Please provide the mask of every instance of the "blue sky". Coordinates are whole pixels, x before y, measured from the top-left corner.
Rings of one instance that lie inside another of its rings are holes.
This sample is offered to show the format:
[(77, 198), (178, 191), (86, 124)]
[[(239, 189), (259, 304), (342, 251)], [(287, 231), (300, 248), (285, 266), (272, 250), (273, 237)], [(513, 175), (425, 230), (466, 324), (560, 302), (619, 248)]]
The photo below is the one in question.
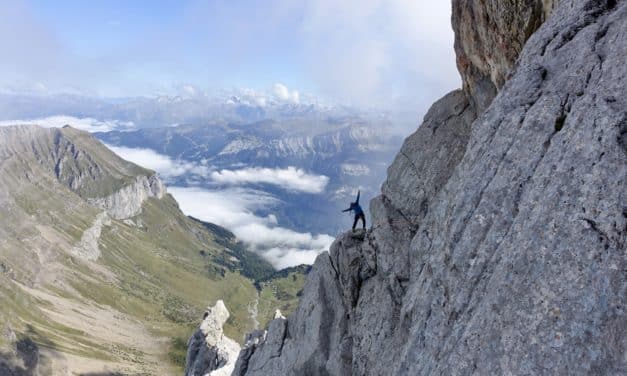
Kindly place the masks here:
[(455, 70), (449, 2), (417, 0), (323, 0), (211, 1), (207, 0), (171, 1), (0, 1), (0, 47), (3, 57), (0, 67), (0, 90), (38, 90), (44, 92), (74, 91), (91, 95), (120, 97), (141, 95), (174, 94), (186, 84), (209, 92), (233, 88), (267, 89), (280, 82), (292, 89), (349, 104), (382, 106), (388, 101), (408, 106), (430, 101), (460, 84)]

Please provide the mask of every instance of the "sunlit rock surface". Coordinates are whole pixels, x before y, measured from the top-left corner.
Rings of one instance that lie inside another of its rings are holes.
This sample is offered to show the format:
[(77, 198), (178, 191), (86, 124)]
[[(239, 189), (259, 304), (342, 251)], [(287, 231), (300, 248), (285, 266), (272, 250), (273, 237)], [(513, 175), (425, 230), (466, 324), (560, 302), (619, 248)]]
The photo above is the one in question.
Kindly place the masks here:
[(185, 374), (187, 376), (226, 376), (231, 375), (241, 347), (234, 341), (223, 334), (223, 327), (230, 315), (222, 300), (218, 300), (214, 306), (208, 308), (205, 314), (204, 319), (199, 328), (189, 340)]

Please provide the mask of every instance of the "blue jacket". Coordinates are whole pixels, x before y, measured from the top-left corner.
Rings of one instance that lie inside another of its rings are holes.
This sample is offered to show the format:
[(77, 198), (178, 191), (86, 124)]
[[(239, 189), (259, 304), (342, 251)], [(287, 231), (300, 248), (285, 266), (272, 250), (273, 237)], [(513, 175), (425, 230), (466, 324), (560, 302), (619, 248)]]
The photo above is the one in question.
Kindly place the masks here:
[(359, 206), (360, 191), (358, 191), (358, 194), (355, 202), (351, 203), (349, 208), (348, 208), (342, 211), (345, 212), (350, 211), (354, 211), (355, 215), (356, 216), (364, 213), (363, 212), (363, 211), (360, 205)]

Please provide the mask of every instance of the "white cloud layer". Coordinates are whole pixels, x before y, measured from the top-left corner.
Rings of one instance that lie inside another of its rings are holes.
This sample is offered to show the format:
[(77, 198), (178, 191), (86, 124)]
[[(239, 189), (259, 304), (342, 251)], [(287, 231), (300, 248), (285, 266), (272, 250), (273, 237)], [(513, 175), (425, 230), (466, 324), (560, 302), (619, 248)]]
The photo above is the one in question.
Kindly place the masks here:
[(157, 171), (163, 178), (168, 179), (188, 174), (206, 177), (209, 175), (209, 168), (201, 164), (178, 160), (175, 160), (166, 155), (160, 154), (150, 149), (142, 148), (131, 148), (105, 145), (115, 153), (124, 159), (132, 162), (138, 165)]
[(134, 124), (131, 122), (126, 122), (114, 120), (103, 121), (88, 117), (86, 118), (79, 118), (71, 116), (61, 115), (52, 116), (34, 119), (20, 119), (0, 121), (0, 126), (5, 126), (29, 124), (33, 124), (48, 128), (57, 127), (62, 127), (66, 125), (69, 125), (75, 128), (89, 132), (106, 132), (114, 130), (130, 130), (134, 129)]
[(265, 217), (256, 216), (253, 210), (270, 207), (278, 203), (276, 199), (263, 192), (238, 188), (212, 191), (196, 188), (169, 187), (168, 191), (175, 197), (184, 213), (208, 222), (214, 223), (228, 228), (241, 240), (264, 257), (278, 269), (301, 264), (312, 264), (319, 253), (328, 250), (334, 238), (325, 234), (301, 233), (277, 226), (277, 218), (272, 215)]
[(294, 167), (290, 167), (283, 169), (277, 169), (253, 167), (236, 170), (225, 170), (215, 171), (211, 173), (211, 177), (215, 182), (225, 184), (238, 185), (254, 183), (259, 183), (272, 184), (289, 190), (298, 191), (309, 193), (319, 193), (323, 192), (329, 180), (327, 176), (309, 174), (302, 170)]
[(271, 184), (286, 190), (310, 193), (320, 193), (324, 191), (330, 179), (323, 175), (308, 174), (303, 170), (291, 166), (286, 168), (271, 168), (251, 167), (234, 170), (228, 170), (212, 171), (210, 167), (206, 165), (206, 161), (199, 163), (172, 159), (171, 157), (158, 153), (151, 149), (143, 148), (131, 148), (105, 145), (122, 158), (147, 168), (157, 171), (163, 178), (168, 179), (188, 175), (210, 179), (214, 184), (239, 186), (250, 184)]
[[(175, 198), (184, 213), (205, 221), (226, 227), (253, 250), (259, 253), (278, 269), (301, 264), (312, 264), (319, 253), (328, 250), (334, 238), (326, 234), (302, 233), (278, 226), (278, 221), (275, 215), (271, 214), (265, 217), (256, 215), (254, 211), (270, 208), (281, 203), (276, 198), (262, 191), (237, 187), (211, 190), (195, 187), (182, 187), (172, 186), (167, 189)], [(215, 183), (234, 185), (241, 185), (253, 183), (264, 183), (276, 185), (286, 189), (310, 193), (318, 193), (324, 190), (329, 179), (325, 176), (309, 175), (302, 170), (291, 167), (285, 169), (247, 168), (236, 170), (209, 171), (209, 167), (201, 164), (176, 160), (149, 149), (119, 147), (107, 145), (110, 149), (123, 158), (142, 166), (155, 170), (166, 179), (190, 174), (212, 179)]]

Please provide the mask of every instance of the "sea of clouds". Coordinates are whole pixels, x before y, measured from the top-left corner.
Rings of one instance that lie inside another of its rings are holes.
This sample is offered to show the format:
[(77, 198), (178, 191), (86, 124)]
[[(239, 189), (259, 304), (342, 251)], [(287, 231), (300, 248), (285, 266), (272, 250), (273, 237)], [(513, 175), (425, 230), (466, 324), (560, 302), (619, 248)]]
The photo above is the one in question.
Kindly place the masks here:
[(6, 120), (0, 121), (0, 126), (29, 125), (36, 125), (47, 128), (62, 127), (66, 125), (70, 125), (75, 128), (89, 132), (106, 132), (116, 130), (135, 130), (134, 122), (129, 122), (114, 120), (100, 120), (89, 117), (81, 118), (64, 115), (55, 115), (46, 117), (31, 119), (22, 119)]
[[(299, 232), (280, 226), (279, 220), (273, 215), (261, 216), (254, 213), (261, 211), (267, 212), (281, 203), (277, 198), (261, 190), (249, 188), (250, 185), (267, 184), (291, 191), (306, 194), (316, 194), (323, 193), (329, 180), (327, 176), (311, 174), (295, 167), (275, 168), (246, 167), (232, 170), (226, 169), (214, 170), (204, 162), (197, 163), (172, 159), (168, 156), (160, 154), (150, 149), (107, 146), (122, 158), (156, 171), (167, 181), (180, 176), (195, 176), (204, 179), (203, 187), (191, 187), (169, 186), (168, 191), (174, 196), (183, 212), (196, 218), (228, 228), (254, 251), (262, 255), (278, 269), (301, 264), (312, 264), (319, 253), (328, 250), (334, 238), (326, 234), (314, 234), (307, 232)], [(214, 184), (216, 188), (210, 189), (205, 186)]]

